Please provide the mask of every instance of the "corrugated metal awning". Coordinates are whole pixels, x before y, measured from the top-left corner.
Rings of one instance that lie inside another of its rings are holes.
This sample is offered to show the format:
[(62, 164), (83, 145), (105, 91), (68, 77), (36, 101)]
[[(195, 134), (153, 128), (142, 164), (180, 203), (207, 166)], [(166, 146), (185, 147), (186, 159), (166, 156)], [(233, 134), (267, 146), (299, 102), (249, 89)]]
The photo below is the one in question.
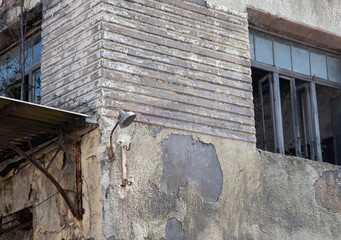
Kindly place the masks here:
[[(88, 115), (62, 110), (45, 106), (22, 101), (4, 97), (0, 97), (0, 136), (8, 142), (15, 145), (24, 151), (29, 150), (28, 138), (30, 138), (33, 147), (43, 143), (58, 136), (60, 132), (67, 133), (82, 128), (88, 123), (96, 123)], [(0, 162), (1, 162), (17, 154), (5, 144), (0, 141)]]

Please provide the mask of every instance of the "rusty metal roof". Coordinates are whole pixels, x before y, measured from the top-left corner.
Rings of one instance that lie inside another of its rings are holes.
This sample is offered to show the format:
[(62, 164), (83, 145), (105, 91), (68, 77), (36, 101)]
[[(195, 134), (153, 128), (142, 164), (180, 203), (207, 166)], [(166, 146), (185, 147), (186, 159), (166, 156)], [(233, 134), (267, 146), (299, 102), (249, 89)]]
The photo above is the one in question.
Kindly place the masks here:
[[(14, 144), (24, 151), (30, 150), (28, 139), (29, 138), (33, 147), (37, 146), (54, 138), (59, 136), (60, 132), (67, 133), (81, 128), (88, 123), (94, 124), (95, 122), (87, 115), (63, 110), (45, 106), (8, 98), (0, 96), (0, 137), (10, 143)], [(15, 152), (9, 148), (6, 144), (0, 142), (0, 162), (1, 162), (15, 155)]]

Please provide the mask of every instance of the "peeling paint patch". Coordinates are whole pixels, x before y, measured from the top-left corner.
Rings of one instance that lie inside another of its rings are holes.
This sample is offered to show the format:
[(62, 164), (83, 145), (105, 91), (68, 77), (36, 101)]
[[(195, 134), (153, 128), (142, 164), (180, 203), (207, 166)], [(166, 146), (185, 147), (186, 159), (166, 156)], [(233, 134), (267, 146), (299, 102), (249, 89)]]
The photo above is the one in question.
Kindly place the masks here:
[(161, 181), (161, 191), (175, 195), (178, 193), (180, 187), (184, 187), (188, 183), (192, 184), (199, 195), (204, 201), (217, 202), (222, 189), (222, 183), (223, 177), (222, 172), (216, 153), (214, 146), (211, 144), (206, 144), (200, 141), (194, 141), (191, 136), (171, 135), (170, 137), (162, 142), (163, 162), (163, 173)]
[(166, 238), (166, 240), (180, 240), (184, 239), (184, 231), (183, 231), (181, 223), (176, 219), (174, 218), (170, 218), (172, 219), (168, 219), (165, 232)]
[(152, 133), (155, 138), (160, 131), (161, 131), (161, 127), (154, 125), (148, 125), (148, 128)]
[(329, 211), (335, 213), (340, 213), (341, 211), (341, 185), (340, 187), (341, 179), (341, 172), (337, 171), (327, 171), (322, 174), (322, 176), (314, 183), (315, 193), (315, 197), (317, 202), (320, 206), (325, 208)]

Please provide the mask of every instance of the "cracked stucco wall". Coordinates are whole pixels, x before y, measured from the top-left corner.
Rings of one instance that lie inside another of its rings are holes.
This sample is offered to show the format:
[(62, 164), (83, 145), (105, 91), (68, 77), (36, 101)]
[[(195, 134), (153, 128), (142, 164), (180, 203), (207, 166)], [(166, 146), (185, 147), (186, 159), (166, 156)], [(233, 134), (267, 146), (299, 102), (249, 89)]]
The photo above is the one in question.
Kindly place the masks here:
[(237, 0), (212, 0), (208, 1), (224, 7), (242, 12), (246, 12), (246, 8), (249, 6), (271, 13), (275, 15), (289, 19), (321, 29), (339, 35), (341, 31), (341, 2), (337, 0), (319, 1), (321, 0), (276, 0)]
[[(127, 152), (127, 160), (128, 175), (134, 178), (132, 186), (121, 187), (121, 167), (120, 158), (103, 166), (102, 187), (103, 197), (103, 239), (262, 239), (338, 239), (341, 235), (339, 227), (341, 220), (339, 195), (341, 191), (340, 182), (340, 168), (329, 164), (255, 150), (251, 144), (203, 135), (189, 133), (162, 128), (157, 131), (152, 127), (141, 123), (134, 123), (130, 128), (118, 130), (115, 141), (131, 136), (131, 150)], [(208, 196), (214, 196), (220, 181), (211, 181), (211, 172), (219, 174), (221, 170), (222, 185), (218, 200), (207, 199), (195, 186), (195, 181), (209, 181), (212, 192)], [(210, 154), (198, 155), (193, 150), (197, 143), (215, 152), (216, 158)], [(179, 144), (189, 152), (173, 148), (171, 155), (165, 145)], [(186, 165), (191, 165), (191, 157), (199, 168), (189, 173)], [(166, 179), (171, 180), (172, 191), (167, 192), (163, 184)], [(212, 165), (217, 160), (221, 168), (208, 165), (207, 158)], [(200, 164), (206, 164), (207, 171), (200, 172)], [(117, 143), (116, 153), (120, 156), (120, 150)], [(174, 173), (172, 163), (176, 164), (177, 168)], [(170, 174), (167, 170), (172, 170), (174, 174)], [(202, 173), (196, 176), (195, 172)]]
[[(81, 141), (82, 181), (83, 179), (82, 191), (83, 201), (82, 205), (84, 210), (83, 219), (80, 221), (73, 216), (67, 205), (53, 184), (38, 170), (28, 162), (22, 162), (12, 169), (5, 175), (0, 178), (0, 216), (7, 216), (20, 210), (27, 207), (31, 207), (33, 215), (32, 230), (26, 231), (19, 231), (21, 239), (102, 239), (102, 212), (101, 201), (102, 195), (99, 187), (100, 183), (100, 171), (99, 152), (101, 149), (99, 142), (101, 132), (97, 129), (82, 137)], [(51, 165), (48, 171), (60, 184), (64, 189), (76, 191), (76, 162), (72, 154), (66, 154), (62, 151), (60, 151)], [(54, 143), (36, 153), (37, 160), (46, 168), (58, 147), (58, 143)], [(0, 239), (8, 239), (8, 234), (2, 234), (0, 229)], [(65, 144), (67, 153), (73, 145)]]
[[(334, 183), (338, 178), (336, 166), (256, 151), (255, 144), (246, 14), (224, 9), (206, 9), (204, 5), (178, 1), (125, 1), (55, 0), (48, 11), (44, 13), (42, 27), (42, 91), (44, 104), (70, 110), (98, 115), (100, 127), (82, 139), (83, 204), (84, 210), (83, 222), (76, 221), (67, 210), (61, 198), (57, 197), (36, 209), (34, 228), (35, 239), (146, 239), (154, 240), (187, 239), (320, 239), (337, 239), (340, 235), (338, 228), (341, 222), (338, 203), (322, 197), (332, 188), (331, 199), (339, 196), (338, 186)], [(114, 137), (114, 144), (117, 158), (114, 162), (109, 155), (109, 134), (116, 121), (117, 109), (131, 109), (139, 114), (136, 121), (129, 128), (116, 130)], [(4, 189), (13, 189), (18, 183), (21, 173), (28, 177), (40, 192), (37, 202), (53, 193), (53, 188), (26, 164)], [(122, 139), (131, 143), (131, 149), (127, 153), (128, 176), (134, 178), (131, 186), (121, 187), (121, 154), (118, 141)], [(17, 205), (30, 204), (23, 197)], [(245, 5), (233, 0), (232, 10), (238, 3), (244, 9)], [(9, 203), (13, 196), (3, 200)]]
[[(156, 131), (153, 126), (139, 123), (135, 123), (126, 129), (120, 129), (115, 136), (116, 154), (120, 156), (120, 148), (117, 142), (130, 136), (131, 142), (131, 148), (127, 153), (127, 160), (128, 176), (133, 177), (134, 181), (131, 186), (121, 187), (121, 157), (114, 161), (108, 160), (102, 167), (101, 189), (104, 195), (103, 202), (103, 239), (171, 239), (175, 235), (182, 239), (227, 239), (238, 232), (238, 225), (243, 222), (239, 215), (241, 209), (245, 208), (245, 203), (237, 201), (252, 187), (258, 187), (259, 174), (253, 174), (253, 166), (255, 166), (258, 155), (252, 143), (248, 143), (198, 134), (190, 134), (184, 131), (161, 128)], [(175, 234), (179, 228), (184, 232)], [(198, 151), (196, 147), (201, 147), (203, 152)], [(205, 188), (198, 189), (198, 181), (200, 186)]]

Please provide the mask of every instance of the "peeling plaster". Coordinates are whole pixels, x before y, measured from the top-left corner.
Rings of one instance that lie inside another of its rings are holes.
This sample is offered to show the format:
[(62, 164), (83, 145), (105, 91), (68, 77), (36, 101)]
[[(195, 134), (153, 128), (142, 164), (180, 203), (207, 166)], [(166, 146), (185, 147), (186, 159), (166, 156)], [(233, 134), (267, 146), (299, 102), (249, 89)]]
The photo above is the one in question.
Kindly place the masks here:
[(176, 195), (181, 187), (183, 187), (188, 183), (192, 184), (198, 194), (204, 201), (213, 202), (218, 201), (222, 188), (223, 177), (221, 167), (216, 154), (215, 147), (211, 144), (207, 144), (200, 141), (194, 141), (191, 136), (172, 135), (162, 142), (163, 174), (161, 181), (161, 191), (171, 194)]
[(166, 240), (183, 240), (184, 238), (184, 232), (182, 228), (181, 222), (174, 218), (170, 219), (168, 219), (165, 232), (166, 238)]
[(316, 180), (314, 184), (316, 201), (320, 206), (325, 208), (329, 211), (335, 213), (340, 213), (341, 211), (341, 172), (339, 171), (325, 171), (320, 178)]

